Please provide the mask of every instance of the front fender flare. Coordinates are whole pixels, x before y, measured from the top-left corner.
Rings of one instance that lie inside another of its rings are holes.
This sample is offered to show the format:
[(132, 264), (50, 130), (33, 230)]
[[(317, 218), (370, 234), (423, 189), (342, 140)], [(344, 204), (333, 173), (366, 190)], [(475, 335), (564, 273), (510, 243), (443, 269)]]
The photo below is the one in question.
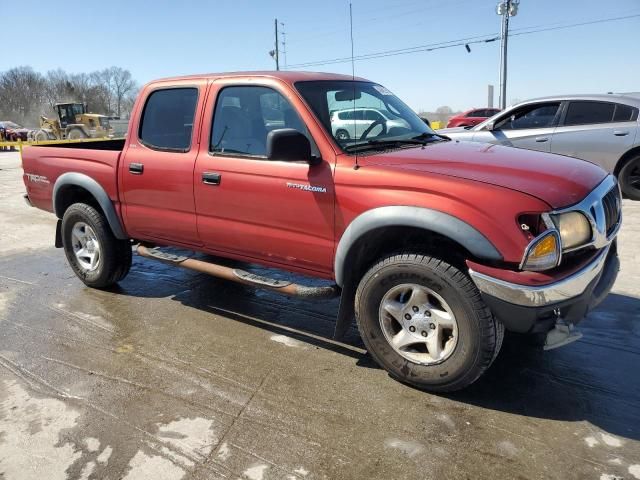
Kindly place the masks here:
[(354, 219), (349, 225), (343, 234), (337, 246), (334, 262), (334, 269), (336, 282), (341, 288), (344, 284), (347, 258), (352, 246), (367, 233), (380, 228), (401, 226), (421, 228), (440, 234), (453, 240), (462, 245), (477, 258), (493, 261), (502, 261), (503, 257), (494, 245), (479, 231), (467, 223), (449, 214), (439, 211), (426, 208), (411, 206), (385, 206), (366, 211)]
[(126, 234), (114, 207), (113, 203), (104, 189), (96, 180), (84, 174), (74, 172), (70, 172), (64, 174), (57, 178), (53, 188), (53, 206), (56, 216), (61, 219), (64, 213), (60, 192), (67, 186), (78, 186), (88, 191), (96, 200), (100, 206), (115, 237), (122, 240), (130, 238)]

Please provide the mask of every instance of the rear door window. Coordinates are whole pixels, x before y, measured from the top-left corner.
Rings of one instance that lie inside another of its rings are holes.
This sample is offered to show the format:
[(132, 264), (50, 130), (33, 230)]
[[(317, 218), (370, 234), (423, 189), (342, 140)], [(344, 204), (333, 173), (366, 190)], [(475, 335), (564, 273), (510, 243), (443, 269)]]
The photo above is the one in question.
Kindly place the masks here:
[(584, 125), (591, 124), (610, 123), (613, 118), (615, 108), (615, 104), (607, 102), (583, 101), (569, 102), (569, 104), (564, 122), (564, 125)]
[(185, 152), (190, 149), (198, 92), (198, 88), (173, 88), (153, 91), (147, 99), (142, 116), (139, 132), (139, 137), (142, 143), (154, 149), (172, 151)]
[(383, 119), (379, 113), (373, 110), (366, 110), (365, 113), (365, 119), (370, 121), (374, 121), (383, 120)]

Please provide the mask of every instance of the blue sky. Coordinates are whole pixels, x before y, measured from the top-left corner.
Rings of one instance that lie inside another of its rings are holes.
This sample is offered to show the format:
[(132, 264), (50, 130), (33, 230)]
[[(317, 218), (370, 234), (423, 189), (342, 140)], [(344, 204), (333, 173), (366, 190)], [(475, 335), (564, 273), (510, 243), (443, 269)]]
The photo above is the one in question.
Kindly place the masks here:
[[(285, 24), (288, 65), (350, 55), (348, 0), (296, 1), (116, 0), (102, 3), (66, 0), (63, 8), (48, 8), (48, 1), (20, 0), (20, 11), (29, 12), (28, 21), (2, 22), (3, 37), (20, 45), (19, 55), (0, 55), (0, 71), (19, 65), (29, 65), (41, 72), (57, 68), (73, 72), (91, 71), (113, 65), (129, 69), (140, 83), (164, 76), (219, 71), (273, 69), (274, 63), (267, 53), (273, 46), (273, 24), (275, 16)], [(510, 38), (508, 101), (551, 94), (620, 91), (640, 91), (640, 59), (637, 53), (640, 28), (640, 16), (626, 20)], [(486, 105), (486, 84), (493, 83), (498, 91), (499, 42), (471, 45), (472, 52), (468, 54), (463, 47), (356, 62), (356, 74), (383, 84), (417, 110), (432, 110), (441, 105), (450, 105), (454, 110)], [(355, 55), (364, 54), (499, 32), (500, 20), (495, 13), (496, 0), (353, 0)], [(513, 29), (535, 26), (550, 26), (640, 13), (640, 0), (619, 0), (612, 2), (597, 0), (521, 0), (519, 14), (510, 21)], [(351, 65), (347, 63), (308, 68), (312, 70), (351, 73)]]

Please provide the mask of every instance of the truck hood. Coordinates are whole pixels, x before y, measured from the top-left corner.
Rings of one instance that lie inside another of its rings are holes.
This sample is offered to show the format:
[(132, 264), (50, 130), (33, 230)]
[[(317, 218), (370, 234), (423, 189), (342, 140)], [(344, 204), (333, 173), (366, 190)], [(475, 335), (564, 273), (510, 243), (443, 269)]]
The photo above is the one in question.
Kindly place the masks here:
[(564, 156), (495, 145), (470, 142), (450, 141), (427, 145), (423, 148), (412, 148), (363, 157), (358, 161), (362, 166), (369, 165), (386, 166), (411, 171), (444, 175), (482, 182), (518, 191), (535, 197), (547, 203), (553, 208), (562, 208), (579, 202), (601, 182), (608, 175), (603, 169), (589, 162)]

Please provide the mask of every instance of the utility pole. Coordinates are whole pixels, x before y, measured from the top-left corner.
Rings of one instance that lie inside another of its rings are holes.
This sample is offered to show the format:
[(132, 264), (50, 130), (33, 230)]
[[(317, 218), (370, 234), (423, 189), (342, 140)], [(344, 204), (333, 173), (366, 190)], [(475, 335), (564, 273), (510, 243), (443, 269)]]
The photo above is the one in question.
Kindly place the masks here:
[(278, 22), (277, 17), (274, 22), (275, 26), (275, 58), (274, 56), (276, 63), (276, 70), (279, 70), (279, 50), (278, 29)]
[(285, 24), (282, 22), (280, 22), (281, 29), (280, 34), (282, 38), (281, 45), (281, 51), (278, 52), (283, 54), (283, 62), (284, 68), (286, 71), (287, 65), (287, 56), (286, 41), (286, 37)]
[(504, 0), (497, 5), (496, 12), (497, 14), (502, 16), (501, 31), (501, 45), (500, 68), (499, 106), (502, 109), (506, 108), (507, 67), (507, 59), (509, 27), (509, 18), (516, 15), (518, 10), (519, 0)]

